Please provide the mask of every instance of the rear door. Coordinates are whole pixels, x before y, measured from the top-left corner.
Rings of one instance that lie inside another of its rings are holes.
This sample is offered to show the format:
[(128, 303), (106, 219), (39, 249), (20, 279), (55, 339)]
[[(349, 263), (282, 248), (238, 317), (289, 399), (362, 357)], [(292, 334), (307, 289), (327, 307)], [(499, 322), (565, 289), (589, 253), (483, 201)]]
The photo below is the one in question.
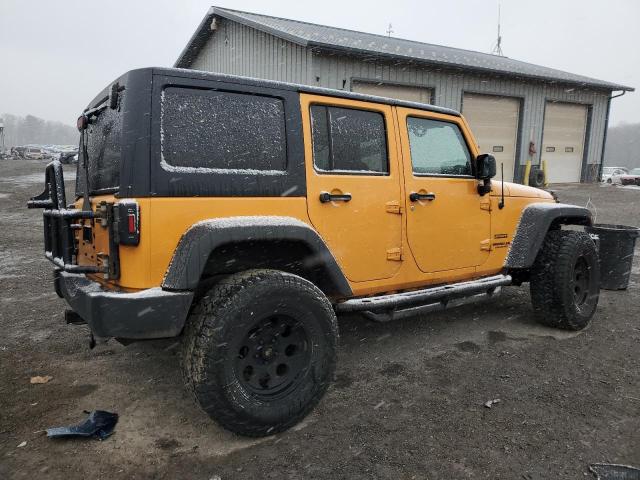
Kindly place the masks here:
[(323, 238), (350, 281), (357, 282), (388, 278), (397, 273), (401, 263), (401, 218), (400, 211), (401, 193), (397, 146), (391, 107), (387, 105), (320, 96), (301, 94), (301, 102), (304, 130), (306, 165), (308, 214), (313, 225)]
[(464, 126), (462, 118), (398, 107), (398, 122), (400, 126), (405, 183), (405, 200), (407, 212), (407, 235), (410, 248), (420, 270), (427, 273), (446, 271), (478, 266), (485, 262), (489, 254), (490, 225), (489, 194), (482, 197), (477, 192), (477, 181), (472, 174), (471, 163), (475, 153), (469, 146), (473, 140), (464, 136)]

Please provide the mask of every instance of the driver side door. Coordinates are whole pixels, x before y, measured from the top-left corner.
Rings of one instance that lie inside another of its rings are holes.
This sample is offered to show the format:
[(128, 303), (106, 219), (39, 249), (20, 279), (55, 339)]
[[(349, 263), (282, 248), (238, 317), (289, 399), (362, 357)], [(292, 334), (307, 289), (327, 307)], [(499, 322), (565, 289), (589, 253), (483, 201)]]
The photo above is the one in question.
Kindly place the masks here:
[(437, 113), (397, 107), (400, 128), (404, 175), (406, 188), (407, 233), (410, 249), (420, 270), (426, 273), (441, 272), (468, 268), (473, 269), (486, 261), (489, 255), (490, 225), (490, 195), (480, 196), (477, 190), (478, 182), (473, 175), (472, 159), (476, 157), (472, 139), (466, 137), (466, 126), (462, 118)]

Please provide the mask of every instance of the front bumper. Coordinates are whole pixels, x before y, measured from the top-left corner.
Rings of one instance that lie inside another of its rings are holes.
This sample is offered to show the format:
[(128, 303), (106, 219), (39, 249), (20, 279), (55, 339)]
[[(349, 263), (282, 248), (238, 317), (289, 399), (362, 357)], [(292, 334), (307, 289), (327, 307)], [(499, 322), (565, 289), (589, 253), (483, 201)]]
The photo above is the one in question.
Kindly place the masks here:
[(101, 285), (82, 275), (60, 271), (56, 273), (56, 291), (62, 295), (71, 307), (89, 326), (93, 334), (97, 337), (107, 338), (111, 337), (136, 340), (174, 337), (181, 333), (193, 299), (193, 292), (172, 292), (157, 288), (148, 289), (132, 293), (120, 292), (103, 289)]

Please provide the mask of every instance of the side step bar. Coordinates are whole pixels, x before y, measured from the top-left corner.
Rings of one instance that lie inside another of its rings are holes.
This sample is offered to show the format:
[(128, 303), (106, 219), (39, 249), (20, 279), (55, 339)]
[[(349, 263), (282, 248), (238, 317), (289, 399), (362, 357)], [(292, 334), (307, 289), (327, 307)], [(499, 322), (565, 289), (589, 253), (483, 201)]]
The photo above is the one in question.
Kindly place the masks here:
[(512, 278), (508, 275), (497, 275), (476, 280), (434, 287), (413, 291), (373, 297), (367, 297), (348, 300), (335, 306), (337, 313), (359, 312), (363, 313), (373, 321), (384, 322), (431, 311), (442, 310), (448, 308), (478, 301), (495, 296), (500, 292), (500, 287), (512, 284)]

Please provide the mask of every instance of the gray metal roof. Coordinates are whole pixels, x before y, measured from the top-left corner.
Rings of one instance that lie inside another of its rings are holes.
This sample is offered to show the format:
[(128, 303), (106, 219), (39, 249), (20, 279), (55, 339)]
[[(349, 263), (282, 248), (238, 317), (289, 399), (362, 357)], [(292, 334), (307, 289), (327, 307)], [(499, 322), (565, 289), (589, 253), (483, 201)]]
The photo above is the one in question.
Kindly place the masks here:
[(213, 18), (217, 16), (251, 27), (305, 47), (371, 56), (377, 56), (447, 67), (542, 81), (600, 88), (610, 90), (620, 90), (633, 91), (634, 88), (516, 60), (496, 55), (396, 38), (258, 14), (212, 6), (176, 62), (175, 67), (188, 68), (208, 39), (211, 34), (210, 24)]

